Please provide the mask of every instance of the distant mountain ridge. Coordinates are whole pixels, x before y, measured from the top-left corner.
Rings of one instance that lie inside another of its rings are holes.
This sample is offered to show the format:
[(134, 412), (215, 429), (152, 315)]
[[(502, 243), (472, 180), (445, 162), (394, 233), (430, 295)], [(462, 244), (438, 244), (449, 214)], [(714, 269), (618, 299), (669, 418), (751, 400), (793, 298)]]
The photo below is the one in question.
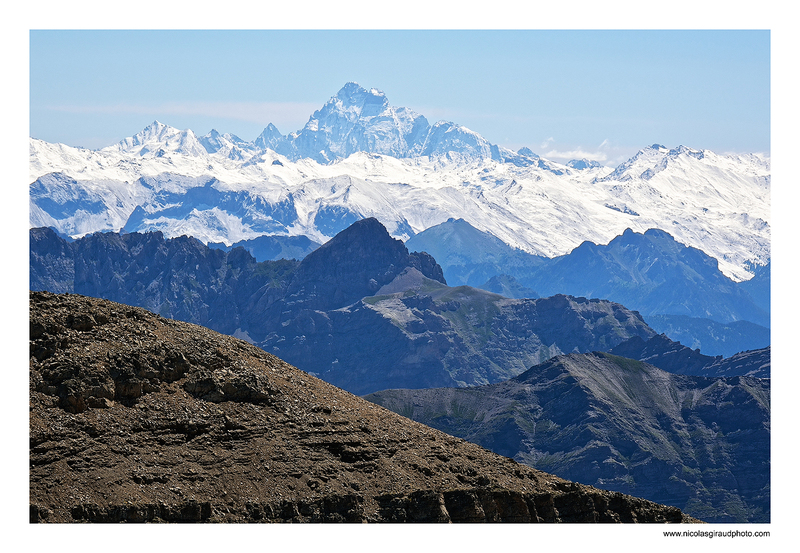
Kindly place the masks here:
[(579, 161), (566, 166), (543, 159), (525, 147), (516, 152), (501, 148), (459, 124), (443, 121), (432, 124), (410, 109), (391, 106), (383, 92), (349, 83), (311, 116), (305, 128), (283, 136), (272, 124), (252, 143), (215, 130), (202, 137), (157, 122), (112, 146), (94, 151), (30, 139), (30, 227), (50, 226), (74, 238), (96, 231), (163, 232), (168, 238), (188, 234), (206, 242), (230, 244), (268, 234), (306, 237), (321, 244), (357, 220), (375, 216), (395, 237), (405, 240), (450, 218), (462, 219), (516, 248), (544, 257), (561, 256), (586, 241), (604, 243), (629, 228), (639, 233), (655, 227), (717, 259), (723, 273), (738, 281), (748, 279), (770, 259), (770, 166), (768, 157), (756, 155), (722, 155), (681, 146), (669, 149), (657, 144), (646, 148), (614, 170)]
[(671, 373), (697, 376), (714, 376), (731, 377), (742, 376), (771, 379), (771, 346), (752, 350), (742, 350), (726, 357), (704, 355), (697, 349), (692, 349), (662, 334), (646, 340), (639, 337), (632, 337), (610, 349), (609, 353), (632, 359), (643, 361)]
[(771, 333), (770, 328), (746, 321), (741, 320), (728, 323), (722, 323), (704, 318), (696, 318), (679, 315), (650, 315), (645, 318), (649, 325), (659, 333), (663, 333), (669, 336), (673, 340), (681, 342), (693, 349), (699, 349), (708, 355), (729, 357), (739, 352), (764, 348), (771, 343)]
[(655, 335), (638, 314), (614, 302), (561, 295), (537, 299), (511, 299), (475, 288), (447, 286), (437, 263), (429, 254), (409, 252), (402, 242), (393, 238), (375, 218), (357, 222), (300, 261), (286, 260), (259, 263), (241, 247), (226, 252), (210, 248), (190, 237), (166, 239), (159, 233), (137, 234), (96, 233), (69, 243), (49, 229), (31, 230), (31, 290), (54, 289), (143, 306), (163, 316), (200, 324), (247, 340), (321, 378), (358, 394), (394, 387), (461, 386), (505, 380), (554, 355), (575, 351), (607, 350), (635, 335), (647, 339)]
[(451, 284), (482, 286), (492, 277), (505, 274), (513, 277), (518, 287), (525, 287), (543, 297), (562, 292), (569, 295), (610, 299), (642, 313), (644, 317), (666, 315), (711, 319), (723, 323), (750, 321), (763, 326), (769, 326), (769, 313), (753, 300), (748, 290), (760, 297), (769, 298), (769, 267), (759, 273), (768, 275), (744, 283), (735, 283), (719, 271), (717, 261), (696, 248), (684, 246), (663, 230), (653, 229), (638, 233), (628, 229), (604, 246), (586, 241), (567, 254), (550, 259), (532, 255), (510, 247), (490, 234), (477, 230), (464, 220), (452, 219), (416, 235), (407, 241), (408, 248), (430, 252), (441, 265), (445, 276)]

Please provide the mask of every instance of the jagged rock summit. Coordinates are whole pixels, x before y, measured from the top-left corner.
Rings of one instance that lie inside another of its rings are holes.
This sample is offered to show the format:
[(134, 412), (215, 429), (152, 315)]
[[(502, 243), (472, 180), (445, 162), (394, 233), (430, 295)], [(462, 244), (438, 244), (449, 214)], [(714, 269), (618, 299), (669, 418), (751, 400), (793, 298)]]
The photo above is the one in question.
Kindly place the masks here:
[(142, 309), (88, 297), (31, 292), (30, 299), (30, 518), (31, 522), (336, 522), (461, 522), (503, 521), (532, 522), (694, 522), (677, 509), (616, 493), (571, 483), (409, 420), (323, 382), (242, 341), (194, 325), (163, 318)]

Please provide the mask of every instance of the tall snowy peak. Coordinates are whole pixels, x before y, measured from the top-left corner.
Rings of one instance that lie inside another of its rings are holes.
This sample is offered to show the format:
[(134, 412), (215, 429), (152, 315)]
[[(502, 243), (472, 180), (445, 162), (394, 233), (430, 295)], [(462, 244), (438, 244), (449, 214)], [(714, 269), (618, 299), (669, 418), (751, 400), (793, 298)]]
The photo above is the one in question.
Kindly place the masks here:
[(160, 157), (168, 152), (172, 152), (192, 156), (203, 156), (208, 152), (192, 131), (188, 129), (183, 131), (160, 122), (156, 120), (132, 137), (125, 138), (117, 144), (102, 150), (118, 151), (122, 153), (133, 153), (143, 156), (150, 154)]
[(527, 157), (492, 144), (478, 133), (453, 122), (440, 121), (431, 126), (425, 117), (408, 108), (392, 106), (383, 92), (375, 88), (368, 90), (351, 81), (310, 117), (303, 129), (285, 136), (281, 135), (274, 126), (267, 127), (254, 143), (257, 148), (270, 149), (294, 161), (304, 158), (310, 158), (322, 164), (329, 164), (343, 159), (357, 152), (385, 155), (401, 159), (423, 156), (466, 162), (492, 159), (496, 161), (510, 162), (520, 166), (540, 165), (538, 156)]
[(425, 118), (409, 109), (391, 107), (385, 94), (375, 88), (368, 90), (350, 81), (319, 110), (314, 113), (302, 130), (291, 134), (286, 138), (292, 147), (275, 150), (291, 159), (310, 158), (325, 164), (345, 158), (356, 152), (364, 152), (387, 155), (400, 158), (408, 157), (415, 143), (424, 138), (429, 125)]

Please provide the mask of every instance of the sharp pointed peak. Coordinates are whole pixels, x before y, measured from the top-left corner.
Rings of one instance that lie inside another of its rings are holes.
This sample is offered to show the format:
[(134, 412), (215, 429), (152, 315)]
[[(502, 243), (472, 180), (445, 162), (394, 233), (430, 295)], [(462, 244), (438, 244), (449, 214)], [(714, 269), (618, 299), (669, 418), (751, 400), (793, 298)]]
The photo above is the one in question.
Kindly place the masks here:
[(154, 130), (169, 129), (174, 128), (158, 120), (154, 120), (153, 122), (147, 125), (144, 129), (145, 130)]
[(366, 97), (370, 96), (378, 98), (382, 98), (386, 102), (386, 96), (384, 92), (377, 88), (366, 88), (353, 81), (349, 81), (336, 94), (334, 97), (342, 100), (355, 97)]

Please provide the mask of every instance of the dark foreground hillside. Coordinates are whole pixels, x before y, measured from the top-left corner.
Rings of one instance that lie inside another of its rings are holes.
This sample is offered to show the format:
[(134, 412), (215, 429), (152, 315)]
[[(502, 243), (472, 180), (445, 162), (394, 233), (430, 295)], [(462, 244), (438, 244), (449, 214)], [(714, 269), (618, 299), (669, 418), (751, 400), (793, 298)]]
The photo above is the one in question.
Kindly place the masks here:
[(219, 522), (274, 521), (317, 522), (455, 521), (608, 522), (692, 522), (679, 509), (562, 480), (402, 417), (312, 377), (248, 343), (190, 324), (166, 319), (139, 308), (81, 296), (30, 293), (30, 519), (36, 522), (118, 521)]

